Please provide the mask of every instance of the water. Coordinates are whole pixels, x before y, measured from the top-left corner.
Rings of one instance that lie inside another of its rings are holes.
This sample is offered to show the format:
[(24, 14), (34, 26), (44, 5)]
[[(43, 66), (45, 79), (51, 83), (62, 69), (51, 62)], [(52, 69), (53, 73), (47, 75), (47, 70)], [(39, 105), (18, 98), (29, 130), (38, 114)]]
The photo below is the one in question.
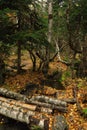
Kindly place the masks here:
[(28, 129), (27, 125), (20, 123), (15, 123), (11, 124), (0, 124), (0, 130), (29, 130), (29, 127)]

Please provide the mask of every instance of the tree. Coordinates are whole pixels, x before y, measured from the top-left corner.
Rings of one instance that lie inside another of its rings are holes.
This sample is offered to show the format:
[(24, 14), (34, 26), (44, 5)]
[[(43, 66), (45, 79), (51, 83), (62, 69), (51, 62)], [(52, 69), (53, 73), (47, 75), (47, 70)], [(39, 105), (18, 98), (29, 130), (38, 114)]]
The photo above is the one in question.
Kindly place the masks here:
[[(20, 73), (21, 69), (21, 50), (22, 48), (26, 48), (29, 52), (33, 63), (33, 70), (36, 70), (36, 60), (35, 62), (36, 58), (36, 54), (34, 54), (35, 52), (37, 47), (38, 50), (39, 46), (43, 46), (46, 45), (47, 40), (46, 36), (44, 32), (44, 23), (41, 19), (39, 14), (36, 9), (37, 5), (38, 4), (29, 0), (15, 1), (8, 1), (8, 2), (4, 0), (2, 0), (1, 5), (2, 8), (1, 9), (3, 13), (3, 9), (9, 9), (9, 16), (11, 15), (11, 16), (7, 18), (12, 19), (12, 17), (15, 21), (14, 24), (12, 20), (12, 27), (11, 37), (7, 38), (10, 40), (12, 39), (12, 43), (16, 44), (17, 48), (17, 72)], [(12, 11), (13, 11), (12, 15), (11, 14)], [(9, 30), (10, 32), (11, 30), (11, 29)], [(6, 37), (2, 38), (5, 39), (5, 38)], [(15, 18), (14, 16), (15, 13)], [(43, 38), (44, 36), (44, 40)], [(34, 49), (34, 53), (33, 52)]]
[[(86, 54), (86, 50), (84, 50), (84, 45), (86, 49), (85, 39), (84, 41), (84, 39), (86, 35), (86, 32), (82, 30), (86, 30), (85, 29), (84, 23), (87, 23), (86, 17), (85, 17), (86, 15), (85, 14), (86, 10), (87, 6), (86, 8), (87, 4), (86, 4), (87, 2), (84, 0), (85, 1), (79, 0), (81, 1), (73, 1), (75, 2), (69, 1), (67, 11), (68, 11), (67, 15), (68, 13), (67, 19), (67, 23), (68, 35), (68, 39), (70, 48), (74, 51), (74, 57), (73, 66), (74, 68), (75, 61), (75, 57), (77, 53), (80, 53), (81, 55), (81, 59), (78, 60), (80, 60), (79, 64), (78, 75), (81, 76), (81, 75), (85, 76), (86, 72), (86, 65), (87, 67), (86, 62), (86, 55), (84, 55), (84, 51)], [(84, 61), (85, 59), (85, 62), (82, 61)]]
[[(48, 42), (51, 43), (52, 37), (52, 27), (53, 23), (52, 25), (53, 19), (52, 12), (53, 4), (53, 0), (49, 0), (47, 1), (48, 3)], [(46, 57), (44, 58), (46, 58), (42, 68), (42, 70), (44, 73), (45, 74), (49, 73), (48, 72), (49, 65), (50, 59), (50, 49), (48, 45), (46, 48)]]
[[(87, 5), (85, 0), (84, 1), (80, 0), (72, 1), (71, 0), (59, 2), (59, 3), (55, 0), (54, 5), (54, 23), (53, 25), (54, 29), (54, 38), (53, 40), (56, 44), (57, 49), (58, 53), (58, 60), (66, 64), (68, 63), (63, 60), (62, 61), (60, 55), (63, 48), (63, 52), (65, 52), (63, 57), (66, 57), (67, 54), (69, 62), (68, 66), (69, 64), (74, 70), (74, 66), (76, 62), (80, 63), (79, 60), (82, 61), (82, 59), (76, 59), (77, 54), (82, 56), (83, 55), (82, 53), (84, 52), (83, 49), (82, 49), (85, 43), (82, 43), (85, 41), (81, 40), (85, 38), (82, 38), (86, 36), (86, 33), (84, 30), (85, 33), (83, 33), (84, 28), (84, 24), (82, 24), (87, 22), (86, 17), (86, 5)], [(81, 68), (85, 68), (84, 67), (80, 67), (79, 72)], [(84, 16), (84, 21), (83, 19)], [(70, 58), (71, 57), (73, 58)]]
[[(36, 1), (30, 0), (15, 0), (17, 1), (11, 0), (7, 1), (5, 0), (1, 0), (0, 7), (0, 31), (1, 35), (0, 36), (1, 45), (4, 47), (9, 45), (9, 46), (13, 45), (17, 46), (17, 72), (20, 73), (22, 68), (21, 63), (21, 51), (22, 49), (26, 49), (28, 51), (32, 61), (33, 65), (33, 69), (35, 72), (38, 68), (38, 70), (42, 70), (45, 74), (47, 74), (49, 67), (49, 63), (57, 56), (58, 56), (58, 60), (68, 65), (70, 65), (74, 68), (75, 61), (77, 61), (78, 62), (75, 55), (80, 54), (83, 58), (79, 61), (84, 60), (84, 64), (86, 61), (86, 57), (83, 52), (85, 51), (83, 51), (86, 46), (86, 40), (87, 32), (85, 27), (87, 22), (86, 17), (86, 0), (73, 0), (75, 1), (67, 0), (59, 0), (61, 1), (53, 0), (49, 0), (46, 2), (42, 0), (43, 1), (34, 0)], [(39, 64), (37, 69), (37, 61), (39, 58)], [(67, 58), (68, 56), (68, 60), (66, 60)], [(82, 67), (85, 68), (87, 67)]]
[(12, 31), (13, 33), (14, 28), (12, 23), (9, 19), (9, 12), (13, 13), (13, 11), (9, 10), (11, 9), (6, 8), (2, 10), (2, 6), (1, 5), (0, 14), (0, 71), (1, 69), (0, 77), (1, 81), (0, 79), (0, 84), (4, 83), (5, 79), (6, 68), (5, 65), (5, 61), (9, 55), (10, 53), (10, 45), (11, 39), (10, 39)]

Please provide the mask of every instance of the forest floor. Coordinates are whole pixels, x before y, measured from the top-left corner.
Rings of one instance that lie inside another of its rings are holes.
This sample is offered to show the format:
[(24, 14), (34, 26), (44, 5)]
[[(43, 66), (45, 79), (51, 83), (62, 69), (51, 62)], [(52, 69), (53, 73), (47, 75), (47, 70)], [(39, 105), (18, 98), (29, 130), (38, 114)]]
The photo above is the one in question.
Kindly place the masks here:
[[(25, 86), (28, 84), (33, 84), (36, 86), (30, 91), (31, 93), (30, 97), (31, 96), (37, 94), (41, 95), (45, 95), (50, 97), (54, 97), (56, 91), (57, 93), (58, 91), (58, 99), (73, 98), (73, 89), (76, 87), (78, 87), (78, 90), (77, 99), (80, 104), (80, 105), (82, 108), (83, 109), (87, 108), (87, 79), (76, 78), (72, 79), (71, 77), (65, 77), (65, 78), (62, 82), (63, 85), (65, 89), (62, 90), (60, 87), (62, 86), (58, 86), (60, 89), (54, 87), (54, 85), (50, 86), (51, 85), (45, 85), (42, 81), (44, 82), (44, 78), (45, 79), (42, 73), (38, 72), (33, 72), (31, 71), (32, 63), (29, 59), (28, 55), (27, 55), (22, 56), (22, 63), (27, 65), (23, 68), (27, 70), (21, 74), (16, 74), (15, 70), (14, 73), (12, 71), (11, 75), (6, 77), (5, 83), (2, 87), (8, 88), (8, 89), (13, 91), (20, 92), (23, 90), (25, 90)], [(58, 115), (63, 114), (66, 119), (69, 126), (69, 130), (87, 130), (87, 118), (86, 118), (80, 114), (77, 108), (76, 102), (75, 104), (68, 104), (68, 112), (66, 113), (59, 113), (61, 112), (54, 113), (54, 115), (50, 115), (51, 118), (50, 118), (52, 121), (52, 118), (55, 114)], [(57, 70), (63, 70), (64, 73), (67, 69), (67, 66), (61, 63), (55, 61), (50, 64), (50, 68), (49, 72), (50, 74)], [(13, 65), (13, 61), (14, 61), (16, 57), (14, 56), (10, 58), (9, 62), (10, 66)], [(87, 110), (86, 112), (86, 117), (87, 115)], [(85, 100), (85, 103), (82, 102)]]

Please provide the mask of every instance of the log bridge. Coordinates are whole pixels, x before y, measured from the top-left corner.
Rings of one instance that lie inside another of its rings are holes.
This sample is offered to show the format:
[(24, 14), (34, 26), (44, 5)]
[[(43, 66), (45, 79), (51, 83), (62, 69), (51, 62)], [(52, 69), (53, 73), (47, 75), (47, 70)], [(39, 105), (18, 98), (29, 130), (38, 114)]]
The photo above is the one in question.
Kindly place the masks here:
[[(15, 120), (26, 123), (30, 128), (33, 124), (34, 125), (41, 127), (44, 130), (49, 130), (49, 118), (45, 115), (49, 114), (48, 115), (53, 113), (55, 109), (56, 110), (60, 112), (67, 112), (67, 103), (71, 102), (69, 103), (76, 102), (73, 100), (67, 100), (67, 98), (64, 102), (64, 100), (58, 100), (54, 98), (50, 98), (46, 96), (42, 95), (43, 96), (34, 96), (30, 98), (27, 97), (27, 96), (11, 91), (8, 90), (4, 88), (0, 88), (0, 114)], [(43, 114), (46, 113), (48, 114)]]

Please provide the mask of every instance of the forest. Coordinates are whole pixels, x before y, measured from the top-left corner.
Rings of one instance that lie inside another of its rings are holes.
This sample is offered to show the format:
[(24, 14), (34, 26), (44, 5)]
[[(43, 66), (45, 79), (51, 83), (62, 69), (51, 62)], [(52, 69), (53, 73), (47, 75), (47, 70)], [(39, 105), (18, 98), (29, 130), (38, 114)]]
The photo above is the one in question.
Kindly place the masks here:
[[(18, 122), (20, 126), (24, 124), (19, 122), (22, 122), (28, 126), (28, 130), (87, 130), (87, 0), (0, 0), (0, 130), (21, 130), (18, 128), (10, 128), (6, 129), (1, 125), (12, 124), (16, 126)], [(26, 119), (24, 118), (26, 114)]]

